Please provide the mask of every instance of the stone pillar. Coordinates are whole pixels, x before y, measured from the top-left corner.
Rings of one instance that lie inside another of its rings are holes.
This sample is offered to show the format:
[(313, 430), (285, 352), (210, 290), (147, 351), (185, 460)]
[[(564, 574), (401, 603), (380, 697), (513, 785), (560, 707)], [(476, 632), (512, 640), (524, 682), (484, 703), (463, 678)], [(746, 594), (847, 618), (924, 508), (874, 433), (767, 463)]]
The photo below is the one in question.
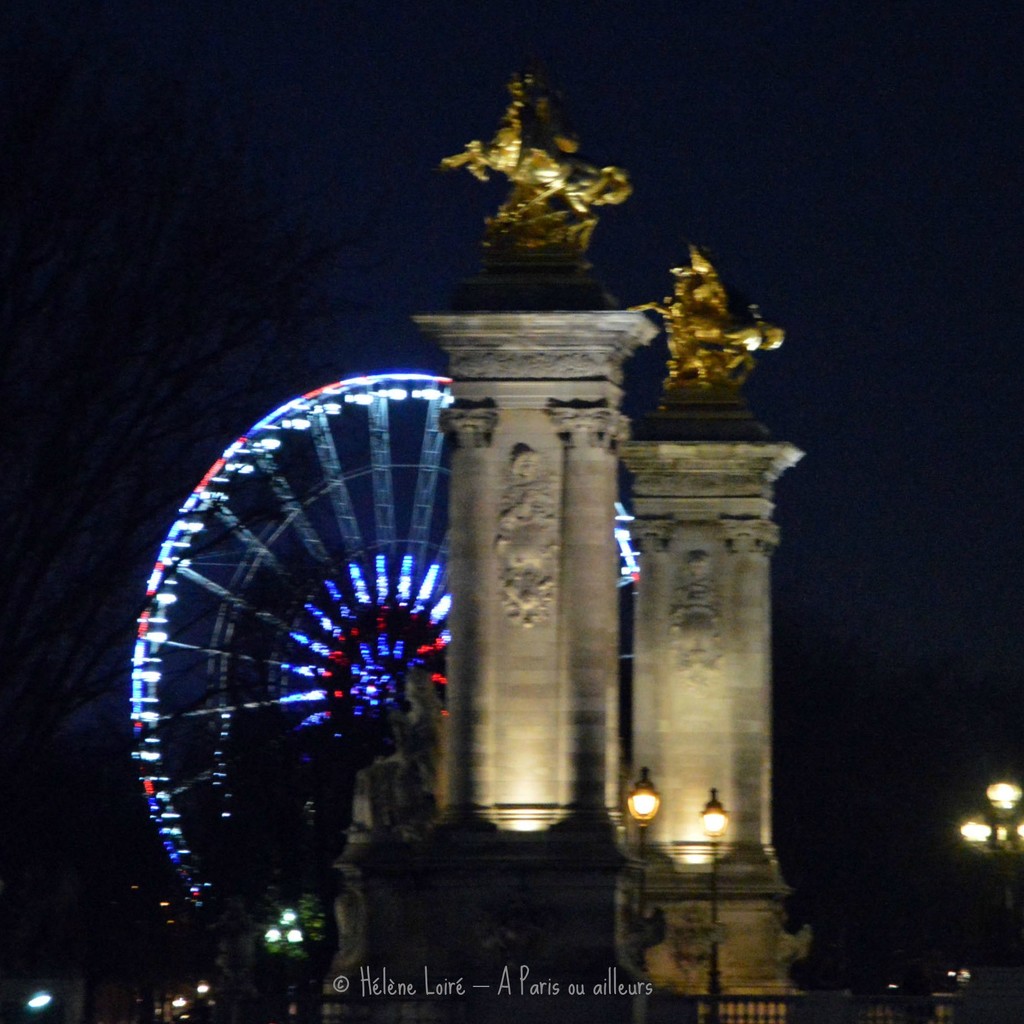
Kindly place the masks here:
[[(442, 415), (442, 427), (453, 444), (450, 506), (466, 510), (464, 527), (450, 534), (448, 568), (451, 589), (465, 596), (450, 611), (450, 627), (461, 640), (450, 652), (450, 669), (456, 676), (473, 671), (473, 666), (483, 663), (480, 655), (490, 644), (490, 610), (473, 584), (482, 565), (493, 574), (492, 534), (486, 527), (496, 518), (493, 498), (496, 488), (491, 473), (494, 461), (488, 458), (497, 416), (494, 409), (446, 410)], [(443, 801), (447, 819), (454, 822), (475, 818), (480, 808), (480, 791), (488, 772), (488, 711), (481, 696), (494, 688), (483, 684), (479, 689), (453, 688), (448, 695), (449, 714), (448, 747), (445, 753), (447, 790)]]
[[(722, 522), (725, 529), (724, 545), (732, 589), (727, 599), (734, 609), (736, 618), (736, 640), (734, 648), (737, 670), (732, 714), (736, 736), (733, 753), (736, 810), (731, 823), (737, 849), (771, 852), (771, 778), (772, 756), (770, 567), (770, 557), (778, 542), (778, 528), (771, 521), (742, 519)], [(779, 469), (777, 462), (765, 471), (771, 479)], [(788, 464), (783, 454), (783, 468)]]
[[(606, 803), (617, 791), (617, 758), (608, 756), (608, 730), (618, 726), (609, 713), (618, 684), (618, 622), (613, 521), (617, 484), (616, 438), (619, 434), (622, 361), (655, 332), (640, 314), (615, 311), (578, 312), (471, 312), (418, 317), (416, 322), (450, 354), (455, 402), (444, 422), (457, 446), (450, 504), (452, 531), (452, 659), (448, 673), (453, 757), (452, 809), (478, 804), (478, 814), (504, 831), (539, 831), (568, 819), (608, 822)], [(459, 423), (488, 415), (490, 443), (468, 450)]]
[(617, 557), (613, 533), (608, 527), (618, 489), (615, 444), (624, 424), (621, 415), (608, 409), (553, 408), (550, 413), (565, 444), (564, 501), (563, 615), (567, 658), (569, 757), (571, 772), (570, 804), (575, 815), (584, 817), (605, 811), (609, 779), (618, 778), (618, 758), (608, 756), (608, 732), (617, 736), (618, 646), (618, 613), (615, 589), (607, 584), (616, 577)]
[(623, 459), (634, 474), (634, 528), (642, 548), (641, 577), (637, 592), (634, 665), (634, 760), (647, 767), (663, 798), (660, 813), (647, 832), (654, 865), (648, 874), (648, 896), (666, 910), (666, 942), (648, 952), (647, 964), (661, 985), (702, 992), (706, 983), (700, 966), (708, 940), (711, 847), (702, 829), (701, 811), (713, 786), (730, 813), (730, 827), (719, 852), (720, 916), (728, 935), (720, 947), (725, 991), (771, 991), (786, 987), (785, 968), (776, 953), (782, 943), (780, 899), (787, 892), (771, 846), (771, 703), (769, 558), (778, 538), (772, 518), (774, 480), (803, 454), (790, 445), (771, 441), (637, 440), (623, 446)]

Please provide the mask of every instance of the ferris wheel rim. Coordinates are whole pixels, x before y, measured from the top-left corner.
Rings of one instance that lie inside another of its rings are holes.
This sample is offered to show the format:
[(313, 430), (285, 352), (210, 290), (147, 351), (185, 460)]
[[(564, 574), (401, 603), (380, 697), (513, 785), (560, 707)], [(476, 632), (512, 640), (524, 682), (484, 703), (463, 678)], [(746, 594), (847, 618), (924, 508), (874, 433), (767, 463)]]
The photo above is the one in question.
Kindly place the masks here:
[[(145, 611), (141, 614), (132, 659), (132, 720), (137, 739), (136, 757), (142, 762), (140, 773), (152, 816), (156, 821), (166, 849), (194, 899), (200, 894), (200, 885), (190, 864), (195, 860), (183, 834), (174, 800), (189, 783), (180, 786), (163, 772), (159, 691), (162, 686), (162, 659), (153, 657), (154, 651), (190, 648), (161, 631), (160, 598), (173, 573), (175, 581), (200, 575), (181, 554), (190, 552), (189, 516), (210, 510), (219, 477), (253, 439), (287, 421), (288, 415), (309, 410), (311, 403), (338, 396), (345, 398), (376, 395), (363, 402), (371, 411), (413, 395), (417, 387), (433, 412), (450, 401), (451, 378), (428, 373), (405, 371), (387, 371), (342, 378), (295, 396), (262, 417), (225, 449), (188, 495), (165, 538), (147, 582)], [(428, 456), (425, 438), (418, 462), (392, 464), (387, 437), (378, 437), (378, 450), (371, 453), (370, 466), (337, 474), (338, 456), (327, 451), (321, 464), (325, 477), (322, 491), (343, 488), (345, 481), (358, 473), (382, 476), (396, 468), (415, 469), (420, 531), (412, 537), (396, 534), (392, 506), (390, 521), (382, 520), (395, 498), (375, 477), (373, 484), (375, 514), (372, 541), (344, 550), (343, 561), (359, 557), (379, 559), (382, 551), (418, 549), (421, 573), (427, 552), (439, 563), (430, 588), (423, 582), (420, 589), (428, 595), (444, 590), (437, 587), (447, 549), (447, 540), (430, 541), (430, 524), (436, 484), (423, 481), (446, 472), (440, 461), (440, 441), (435, 442), (429, 457), (435, 459), (429, 472), (424, 474), (424, 461)], [(241, 656), (213, 642), (221, 628), (215, 624), (208, 648), (190, 647), (201, 657), (227, 659)], [(329, 567), (332, 560), (321, 553), (312, 527), (304, 539), (313, 561)], [(254, 548), (245, 550), (251, 558), (250, 574), (263, 555), (253, 553), (263, 540), (250, 530)], [(218, 614), (226, 615), (233, 589), (224, 587)], [(339, 528), (344, 532), (344, 511), (339, 500), (335, 505)], [(297, 519), (305, 515), (300, 502), (287, 506)], [(288, 631), (288, 622), (281, 621), (275, 626), (284, 637)], [(220, 709), (222, 721), (226, 716), (224, 709), (204, 708), (201, 713), (211, 715)], [(205, 585), (214, 590), (221, 585), (207, 579)], [(282, 519), (279, 531), (290, 524)], [(352, 531), (358, 526), (352, 513)], [(333, 574), (345, 571), (339, 564)], [(246, 571), (241, 562), (235, 570)]]

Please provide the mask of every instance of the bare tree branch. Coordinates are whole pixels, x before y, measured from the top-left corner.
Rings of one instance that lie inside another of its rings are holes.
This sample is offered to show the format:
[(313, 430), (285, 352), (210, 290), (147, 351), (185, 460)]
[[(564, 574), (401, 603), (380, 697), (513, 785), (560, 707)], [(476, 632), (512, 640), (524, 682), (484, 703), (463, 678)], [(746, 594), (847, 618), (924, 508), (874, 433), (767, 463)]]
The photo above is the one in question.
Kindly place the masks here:
[(0, 62), (0, 405), (5, 417), (0, 436), (0, 645), (0, 810), (17, 806), (16, 769), (41, 753), (71, 716), (126, 677), (122, 664), (138, 609), (132, 606), (141, 574), (201, 463), (204, 446), (238, 416), (225, 414), (221, 394), (268, 393), (268, 365), (297, 349), (332, 316), (331, 288), (340, 248), (268, 199), (236, 143), (223, 141), (173, 86), (139, 77), (123, 66), (85, 56), (40, 50)]

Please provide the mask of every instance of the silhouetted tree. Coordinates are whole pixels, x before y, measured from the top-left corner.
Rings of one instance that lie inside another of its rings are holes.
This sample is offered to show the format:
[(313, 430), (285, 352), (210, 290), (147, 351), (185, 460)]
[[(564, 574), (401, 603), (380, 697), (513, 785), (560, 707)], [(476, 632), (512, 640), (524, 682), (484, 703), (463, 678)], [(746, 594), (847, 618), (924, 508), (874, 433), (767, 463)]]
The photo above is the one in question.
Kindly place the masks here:
[(137, 71), (127, 59), (103, 59), (26, 36), (14, 55), (0, 57), (0, 407), (4, 415), (0, 444), (0, 874), (8, 884), (4, 899), (18, 902), (19, 873), (58, 822), (39, 813), (52, 794), (52, 751), (66, 739), (69, 720), (106, 725), (97, 698), (127, 691), (126, 659), (142, 597), (140, 583), (177, 505), (234, 429), (296, 384), (288, 375), (289, 359), (329, 323), (340, 247), (273, 200), (237, 139), (173, 85)]
[(66, 717), (109, 687), (106, 653), (123, 642), (134, 610), (126, 601), (132, 583), (201, 462), (187, 457), (223, 429), (224, 409), (253, 386), (265, 395), (268, 362), (286, 346), (298, 347), (321, 314), (335, 250), (304, 226), (290, 221), (265, 197), (239, 151), (217, 138), (170, 86), (133, 78), (122, 66), (95, 63), (79, 55), (35, 52), (0, 64), (0, 406), (4, 411), (0, 516), (5, 529), (0, 554), (0, 633), (5, 665), (0, 680), (1, 767), (17, 764), (49, 739)]

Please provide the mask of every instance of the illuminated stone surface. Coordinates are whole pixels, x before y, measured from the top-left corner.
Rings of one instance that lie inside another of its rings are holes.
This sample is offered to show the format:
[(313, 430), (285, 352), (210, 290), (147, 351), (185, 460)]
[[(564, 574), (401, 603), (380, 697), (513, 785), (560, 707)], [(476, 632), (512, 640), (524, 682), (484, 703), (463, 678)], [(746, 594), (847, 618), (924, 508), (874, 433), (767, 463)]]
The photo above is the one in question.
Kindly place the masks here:
[[(371, 833), (353, 835), (340, 863), (344, 884), (335, 910), (342, 942), (325, 989), (325, 1021), (471, 1021), (484, 1023), (631, 1021), (634, 1001), (628, 994), (595, 994), (594, 987), (644, 984), (622, 965), (619, 947), (626, 863), (613, 826), (619, 807), (617, 551), (611, 521), (618, 492), (617, 444), (627, 428), (619, 410), (622, 361), (655, 332), (642, 314), (601, 310), (578, 312), (472, 312), (418, 317), (417, 324), (451, 355), (454, 403), (441, 422), (452, 443), (449, 573), (452, 643), (447, 665), (446, 784), (437, 827), (425, 838)], [(464, 991), (450, 1002), (425, 994), (425, 967), (433, 978), (464, 979)], [(415, 993), (367, 996), (362, 981), (367, 972), (383, 986), (384, 972), (393, 984), (415, 986)], [(351, 988), (341, 994), (333, 987), (333, 976), (344, 976)], [(570, 996), (570, 982), (585, 988)]]
[[(625, 424), (619, 412), (621, 361), (654, 332), (645, 319), (630, 312), (469, 313), (417, 318), (419, 324), (452, 356), (454, 404), (445, 423), (453, 442), (450, 569), (454, 642), (449, 665), (452, 746), (447, 815), (451, 821), (477, 816), (505, 829), (530, 831), (572, 818), (608, 826), (607, 808), (618, 806), (617, 732), (618, 614), (614, 582), (617, 557), (608, 515), (617, 497), (617, 445)], [(476, 425), (481, 415), (492, 417), (486, 444), (482, 443)]]
[[(623, 459), (634, 474), (634, 533), (642, 546), (642, 576), (637, 590), (634, 663), (634, 759), (647, 766), (662, 796), (661, 812), (648, 829), (647, 902), (664, 910), (666, 927), (664, 940), (646, 952), (646, 966), (657, 984), (680, 991), (706, 992), (710, 941), (710, 844), (702, 828), (701, 811), (713, 786), (730, 813), (729, 831), (721, 842), (718, 875), (722, 986), (728, 992), (767, 992), (788, 988), (787, 958), (794, 951), (782, 930), (781, 900), (787, 891), (771, 846), (771, 700), (769, 560), (778, 536), (772, 517), (774, 480), (802, 456), (792, 445), (762, 441), (670, 440), (672, 419), (662, 414), (653, 439), (623, 444)], [(690, 433), (691, 417), (680, 417), (675, 424), (683, 435)]]

